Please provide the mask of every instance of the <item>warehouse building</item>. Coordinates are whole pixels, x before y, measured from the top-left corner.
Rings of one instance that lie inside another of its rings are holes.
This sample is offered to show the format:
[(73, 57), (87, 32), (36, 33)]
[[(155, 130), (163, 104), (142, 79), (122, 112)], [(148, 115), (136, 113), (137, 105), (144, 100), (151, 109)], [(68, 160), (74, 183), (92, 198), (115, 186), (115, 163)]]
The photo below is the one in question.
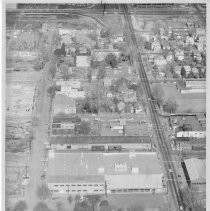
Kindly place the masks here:
[(189, 158), (191, 159), (186, 159), (184, 162), (186, 167), (186, 171), (185, 172), (186, 178), (188, 178), (189, 183), (187, 184), (198, 185), (206, 185), (206, 161), (205, 159)]
[(163, 179), (163, 175), (155, 152), (148, 152), (144, 153), (140, 152), (120, 153), (88, 153), (78, 152), (70, 153), (67, 151), (58, 151), (49, 150), (49, 159), (47, 177), (48, 186), (53, 194), (62, 194), (66, 195), (71, 194), (79, 194), (83, 195), (90, 194), (105, 194), (128, 193), (160, 193), (164, 191)]
[(116, 136), (111, 136), (113, 137), (107, 136), (100, 137), (98, 136), (89, 136), (84, 139), (85, 138), (77, 137), (67, 137), (63, 136), (61, 137), (51, 137), (50, 146), (48, 146), (52, 149), (63, 149), (74, 150), (78, 150), (107, 151), (122, 151), (126, 150), (145, 151), (151, 151), (153, 150), (151, 138), (148, 136), (135, 136), (137, 137), (131, 136), (122, 137)]

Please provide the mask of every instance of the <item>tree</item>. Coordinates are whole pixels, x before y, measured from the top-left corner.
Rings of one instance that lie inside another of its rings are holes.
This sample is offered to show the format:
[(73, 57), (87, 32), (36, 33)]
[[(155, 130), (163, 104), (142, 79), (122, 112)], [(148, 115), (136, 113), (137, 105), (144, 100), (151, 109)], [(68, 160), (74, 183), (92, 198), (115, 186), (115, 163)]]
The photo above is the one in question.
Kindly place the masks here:
[(28, 209), (28, 207), (25, 201), (20, 201), (16, 203), (14, 209), (14, 211), (24, 211)]
[(151, 50), (151, 43), (146, 41), (144, 47), (146, 48), (144, 49)]
[(142, 206), (135, 205), (130, 206), (128, 209), (127, 207), (127, 211), (144, 211), (144, 208), (140, 207)]
[(52, 210), (48, 208), (47, 204), (43, 202), (39, 202), (33, 209), (33, 211), (52, 211)]
[(105, 68), (99, 68), (97, 77), (98, 79), (99, 80), (104, 79), (106, 76), (106, 72)]
[(72, 203), (72, 196), (68, 196), (68, 198), (67, 199), (70, 204)]
[(173, 113), (177, 110), (177, 106), (178, 106), (175, 100), (171, 99), (168, 99), (164, 105), (163, 106), (164, 111), (171, 113)]
[(184, 67), (182, 65), (181, 70), (181, 74), (182, 78), (185, 78), (186, 76), (186, 72)]
[(36, 194), (37, 192), (37, 196), (41, 199), (39, 200), (45, 200), (50, 197), (51, 193), (50, 195), (50, 190), (49, 190), (47, 185), (45, 184), (40, 185), (42, 186), (38, 186), (37, 190)]
[(164, 98), (164, 94), (163, 90), (160, 85), (157, 85), (153, 87), (152, 90), (153, 97), (157, 102), (159, 106), (163, 104), (164, 99), (162, 98)]
[(95, 205), (96, 206), (99, 201), (100, 203), (101, 196), (99, 195), (87, 195), (86, 197), (92, 206), (92, 211), (96, 210), (95, 209)]
[(61, 72), (62, 76), (62, 77), (66, 82), (69, 78), (70, 80), (70, 75), (68, 71), (69, 67), (67, 64), (62, 64), (60, 67)]
[(117, 59), (115, 54), (110, 53), (106, 56), (105, 61), (105, 62), (111, 66), (113, 68), (117, 67)]
[(78, 202), (79, 202), (79, 201), (81, 197), (80, 195), (76, 195), (75, 197), (75, 201)]
[(53, 63), (49, 63), (48, 69), (49, 67), (49, 73), (52, 78), (55, 78), (56, 72), (56, 65)]
[(56, 93), (55, 90), (56, 92), (56, 87), (55, 86), (51, 86), (47, 89), (48, 95), (52, 98), (54, 98)]
[(108, 206), (109, 204), (110, 203), (106, 200), (104, 200), (100, 202), (100, 206)]
[(187, 76), (187, 78), (195, 78), (194, 73), (191, 71), (190, 71)]
[(111, 35), (111, 30), (107, 28), (103, 28), (100, 32), (100, 36), (103, 38), (109, 38)]
[(205, 210), (203, 205), (202, 204), (198, 199), (200, 197), (198, 197), (199, 195), (197, 191), (198, 191), (196, 187), (192, 186), (187, 186), (186, 188), (182, 189), (181, 193), (183, 201), (185, 208), (189, 209), (187, 210), (199, 211), (203, 211)]
[(65, 210), (63, 206), (62, 202), (58, 201), (56, 203), (56, 207), (57, 211), (65, 211)]
[(91, 129), (90, 122), (84, 121), (82, 121), (81, 124), (75, 126), (75, 133), (77, 134), (81, 134), (86, 135), (90, 133)]

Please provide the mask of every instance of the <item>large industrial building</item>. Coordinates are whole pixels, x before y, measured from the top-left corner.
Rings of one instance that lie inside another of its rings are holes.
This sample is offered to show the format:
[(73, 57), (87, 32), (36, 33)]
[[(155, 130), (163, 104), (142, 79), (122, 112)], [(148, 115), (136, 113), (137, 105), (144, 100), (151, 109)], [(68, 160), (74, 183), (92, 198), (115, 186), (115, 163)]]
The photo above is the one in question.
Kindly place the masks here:
[(191, 158), (184, 160), (184, 162), (186, 167), (187, 175), (186, 177), (188, 178), (190, 184), (195, 185), (206, 185), (206, 160), (204, 159)]
[(162, 172), (155, 152), (129, 152), (113, 153), (91, 152), (84, 153), (82, 152), (71, 152), (63, 150), (49, 150), (49, 159), (47, 177), (48, 186), (53, 194), (78, 194), (82, 195), (91, 194), (103, 194), (126, 193), (160, 193), (165, 191)]

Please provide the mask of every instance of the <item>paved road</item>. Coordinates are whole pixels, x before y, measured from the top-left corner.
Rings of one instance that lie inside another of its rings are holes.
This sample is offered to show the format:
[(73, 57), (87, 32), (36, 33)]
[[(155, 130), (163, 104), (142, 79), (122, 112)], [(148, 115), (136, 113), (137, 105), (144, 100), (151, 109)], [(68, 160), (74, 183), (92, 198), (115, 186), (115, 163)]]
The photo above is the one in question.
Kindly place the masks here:
[[(181, 205), (183, 208), (183, 204), (182, 199), (180, 193), (178, 181), (173, 162), (171, 162), (172, 158), (170, 152), (169, 147), (166, 140), (167, 138), (164, 133), (162, 129), (160, 127), (160, 121), (155, 108), (153, 101), (151, 101), (152, 97), (152, 95), (149, 83), (144, 68), (140, 53), (137, 53), (134, 57), (134, 63), (139, 72), (139, 74), (143, 88), (144, 88), (147, 101), (148, 105), (148, 111), (149, 111), (152, 123), (156, 126), (157, 129), (155, 131), (157, 139), (156, 138), (157, 144), (157, 149), (160, 154), (160, 157), (163, 162), (164, 169), (167, 177), (169, 179), (168, 183), (168, 187), (173, 196), (175, 206), (177, 210), (181, 210)], [(137, 52), (138, 46), (135, 35), (133, 26), (130, 15), (129, 14), (129, 10), (127, 5), (123, 5), (124, 12), (126, 21), (129, 29), (129, 31), (127, 35), (128, 40), (132, 46), (133, 50)]]
[(44, 146), (44, 142), (48, 142), (48, 138), (47, 134), (48, 130), (46, 123), (49, 119), (50, 99), (47, 95), (47, 88), (48, 88), (47, 84), (49, 84), (48, 76), (48, 72), (44, 70), (43, 75), (43, 76), (39, 84), (38, 89), (38, 96), (36, 100), (35, 113), (34, 113), (36, 121), (36, 124), (33, 129), (34, 133), (34, 139), (32, 142), (32, 147), (30, 160), (29, 167), (29, 183), (26, 187), (25, 194), (25, 198), (30, 210), (32, 210), (38, 199), (36, 195), (36, 191), (39, 184), (40, 185), (42, 181), (41, 180), (41, 176), (43, 173), (43, 165), (41, 161), (45, 153)]

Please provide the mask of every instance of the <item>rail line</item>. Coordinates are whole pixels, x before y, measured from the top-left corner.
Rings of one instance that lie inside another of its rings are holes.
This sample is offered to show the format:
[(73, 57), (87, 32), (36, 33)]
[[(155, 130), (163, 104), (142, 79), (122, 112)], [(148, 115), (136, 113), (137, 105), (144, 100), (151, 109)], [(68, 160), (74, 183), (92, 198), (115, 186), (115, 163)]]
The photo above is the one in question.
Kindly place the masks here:
[[(167, 176), (170, 180), (168, 182), (170, 188), (172, 192), (176, 199), (175, 203), (177, 203), (179, 211), (180, 209), (181, 211), (184, 206), (183, 205), (182, 198), (177, 181), (178, 181), (177, 176), (178, 175), (174, 174), (175, 170), (174, 164), (168, 161), (173, 160), (172, 159), (171, 156), (169, 152), (169, 149), (167, 144), (162, 130), (160, 130), (160, 121), (156, 112), (155, 111), (155, 106), (152, 100), (152, 94), (147, 76), (143, 66), (140, 52), (137, 52), (139, 53), (135, 56), (135, 60), (137, 60), (137, 65), (139, 73), (143, 88), (144, 88), (148, 105), (149, 110), (150, 112), (152, 123), (156, 126), (158, 130), (154, 130), (156, 131), (157, 139), (157, 143), (158, 149), (163, 159), (164, 160), (168, 162), (163, 162)], [(132, 22), (130, 17), (129, 14), (127, 5), (122, 5), (122, 6), (124, 10), (124, 15), (129, 27), (131, 38), (131, 43), (134, 49), (139, 47), (136, 39), (134, 30)]]

